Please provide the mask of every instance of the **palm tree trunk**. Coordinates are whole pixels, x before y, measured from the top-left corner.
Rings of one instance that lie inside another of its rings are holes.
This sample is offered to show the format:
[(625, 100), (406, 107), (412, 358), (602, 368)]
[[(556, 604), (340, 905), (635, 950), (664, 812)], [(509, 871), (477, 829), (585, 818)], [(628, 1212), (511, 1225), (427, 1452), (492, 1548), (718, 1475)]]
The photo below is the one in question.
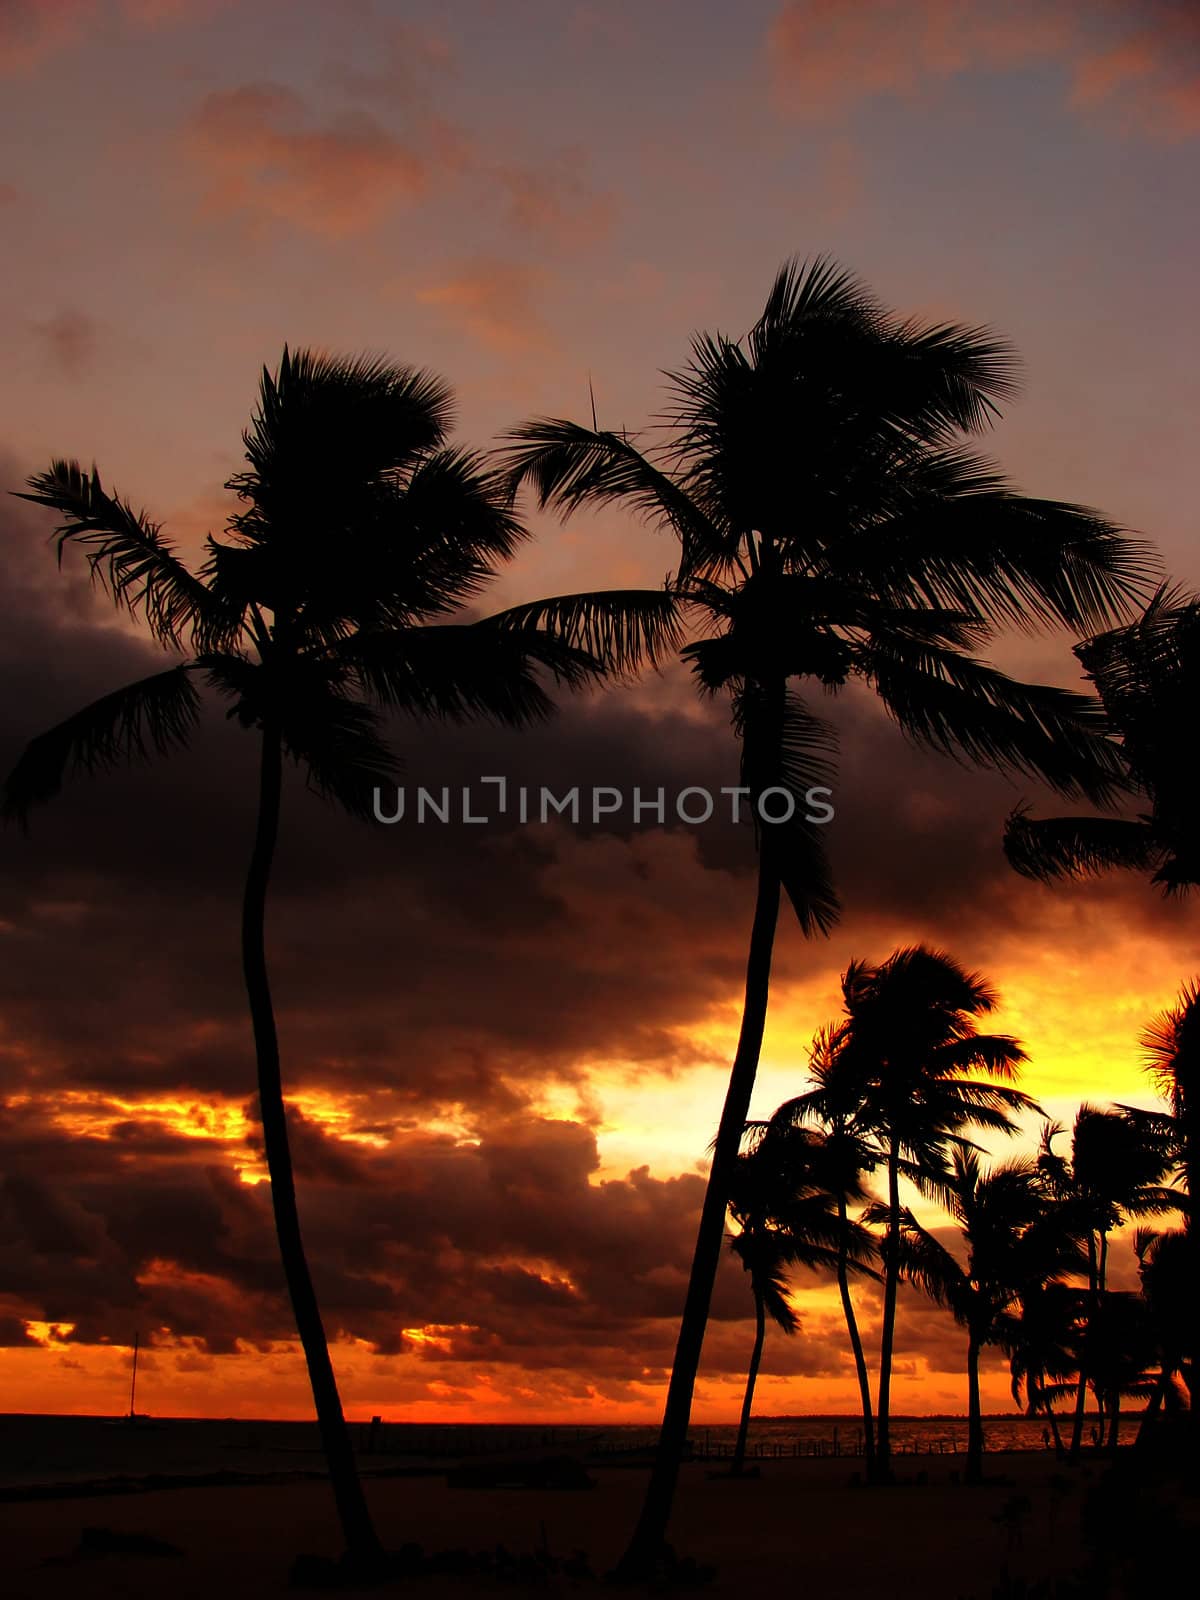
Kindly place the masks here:
[(1182, 1164), (1188, 1203), (1182, 1220), (1190, 1262), (1190, 1275), (1192, 1286), (1190, 1327), (1186, 1328), (1191, 1360), (1181, 1364), (1180, 1375), (1188, 1391), (1189, 1403), (1185, 1425), (1191, 1436), (1190, 1453), (1193, 1460), (1200, 1459), (1200, 1372), (1200, 1294), (1194, 1286), (1200, 1285), (1200, 1085), (1195, 1081), (1197, 1074), (1194, 1064), (1189, 1085), (1177, 1080), (1182, 1102), (1179, 1126), (1182, 1137)]
[(754, 1391), (763, 1351), (766, 1330), (764, 1297), (758, 1284), (754, 1284), (756, 1331), (743, 1402), (731, 1471), (734, 1476), (741, 1474), (744, 1464), (748, 1432), (752, 1412)]
[(277, 1238), (296, 1325), (306, 1361), (324, 1451), (347, 1551), (353, 1559), (368, 1561), (382, 1553), (360, 1483), (301, 1236), (282, 1087), (278, 1042), (265, 953), (266, 898), (278, 832), (281, 792), (281, 742), (278, 728), (266, 727), (263, 732), (258, 819), (253, 850), (245, 884), (242, 924), (243, 969), (255, 1041), (259, 1104)]
[[(1088, 1379), (1086, 1367), (1087, 1340), (1086, 1333), (1080, 1354), (1080, 1367), (1071, 1442), (1068, 1460), (1077, 1463), (1081, 1451)], [(1093, 1320), (1097, 1317), (1099, 1309), (1098, 1291), (1099, 1287), (1099, 1266), (1096, 1250), (1095, 1233), (1089, 1228), (1088, 1239), (1089, 1286)]]
[(1081, 1371), (1077, 1389), (1071, 1440), (1067, 1458), (1072, 1462), (1077, 1462), (1081, 1453), (1082, 1437), (1085, 1415), (1087, 1388), (1086, 1374)]
[(877, 1414), (877, 1449), (874, 1481), (885, 1482), (890, 1479), (890, 1393), (899, 1273), (899, 1141), (893, 1136), (889, 1144), (888, 1169), (889, 1222), (885, 1245), (885, 1271), (883, 1317), (881, 1334), (879, 1388)]
[(1120, 1392), (1117, 1388), (1113, 1393), (1111, 1409), (1111, 1420), (1108, 1441), (1108, 1449), (1114, 1459), (1117, 1457), (1118, 1448), (1120, 1410)]
[(973, 1333), (969, 1338), (967, 1356), (968, 1398), (968, 1435), (965, 1482), (969, 1484), (980, 1484), (983, 1479), (983, 1463), (984, 1441), (982, 1420), (979, 1375), (980, 1345)]
[(1056, 1412), (1054, 1411), (1053, 1404), (1049, 1397), (1043, 1394), (1042, 1399), (1046, 1416), (1050, 1425), (1056, 1456), (1059, 1460), (1063, 1459), (1065, 1454), (1061, 1433)]
[(767, 1013), (772, 953), (779, 909), (781, 881), (766, 832), (760, 843), (757, 896), (747, 966), (744, 1007), (738, 1044), (714, 1148), (656, 1456), (640, 1517), (629, 1545), (616, 1568), (616, 1577), (634, 1581), (653, 1571), (663, 1553), (690, 1417), (691, 1405), (714, 1283), (720, 1259), (729, 1194), (755, 1080)]
[(1162, 1408), (1171, 1374), (1164, 1368), (1154, 1386), (1149, 1400), (1144, 1410), (1135, 1439), (1135, 1449), (1145, 1449), (1151, 1443), (1155, 1429), (1155, 1422)]
[(865, 1470), (870, 1477), (875, 1471), (875, 1439), (868, 1371), (849, 1284), (847, 1227), (848, 1217), (845, 1194), (838, 1194), (838, 1207), (840, 1235), (838, 1258), (837, 1279), (842, 1306), (854, 1358), (863, 1416), (863, 1443)]

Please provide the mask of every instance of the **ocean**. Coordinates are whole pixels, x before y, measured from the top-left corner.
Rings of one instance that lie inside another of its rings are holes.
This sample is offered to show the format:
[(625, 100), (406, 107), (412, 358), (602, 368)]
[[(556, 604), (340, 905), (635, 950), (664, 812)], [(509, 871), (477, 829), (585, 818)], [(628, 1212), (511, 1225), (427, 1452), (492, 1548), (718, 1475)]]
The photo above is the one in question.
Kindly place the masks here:
[[(0, 1417), (0, 1490), (104, 1481), (236, 1476), (320, 1471), (321, 1457), (315, 1423), (241, 1420), (210, 1420), (140, 1417), (136, 1420), (11, 1414)], [(655, 1428), (643, 1425), (443, 1424), (407, 1423), (384, 1418), (377, 1424), (355, 1419), (350, 1426), (365, 1471), (427, 1466), (487, 1455), (544, 1453), (576, 1455), (600, 1464), (638, 1456), (654, 1447)], [(749, 1431), (749, 1455), (755, 1459), (797, 1455), (853, 1457), (861, 1452), (861, 1420), (848, 1416), (757, 1418)], [(897, 1454), (952, 1454), (966, 1449), (965, 1417), (898, 1417), (892, 1420), (893, 1447)], [(988, 1451), (1043, 1449), (1043, 1420), (1009, 1415), (985, 1420)], [(731, 1453), (737, 1430), (733, 1425), (696, 1425), (688, 1432), (696, 1456), (716, 1460)]]

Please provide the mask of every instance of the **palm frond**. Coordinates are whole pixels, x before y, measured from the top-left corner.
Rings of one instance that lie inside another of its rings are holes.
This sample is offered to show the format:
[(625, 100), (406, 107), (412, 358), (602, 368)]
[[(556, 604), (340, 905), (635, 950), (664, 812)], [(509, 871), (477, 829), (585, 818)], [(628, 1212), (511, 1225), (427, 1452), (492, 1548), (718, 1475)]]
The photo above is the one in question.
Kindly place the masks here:
[[(834, 772), (828, 758), (837, 741), (831, 727), (811, 712), (796, 693), (772, 696), (755, 683), (746, 684), (732, 697), (733, 726), (742, 743), (742, 778), (749, 791), (760, 848), (768, 850), (805, 935), (827, 933), (841, 914), (824, 836), (824, 823), (807, 821), (815, 808), (807, 797), (814, 790), (830, 791)], [(790, 800), (792, 810), (774, 796), (769, 807), (764, 797), (774, 789)]]
[(1200, 659), (1200, 602), (1176, 585), (1163, 584), (1153, 593), (1142, 614), (1130, 623), (1079, 643), (1074, 652), (1116, 716), (1124, 707), (1143, 714), (1165, 688), (1194, 679)]
[(493, 627), (519, 635), (543, 634), (563, 641), (568, 646), (601, 663), (612, 677), (627, 677), (645, 664), (656, 668), (683, 642), (678, 606), (671, 592), (650, 590), (601, 591), (548, 598), (510, 608), (487, 619)]
[(980, 432), (999, 416), (999, 403), (1015, 398), (1020, 392), (1020, 359), (1013, 345), (987, 328), (948, 323), (924, 325), (912, 320), (901, 323), (893, 336), (903, 362), (899, 375), (911, 388), (906, 410), (928, 420), (924, 430), (927, 436), (940, 437), (951, 428), (968, 433)]
[(375, 789), (394, 784), (400, 770), (396, 759), (381, 735), (379, 718), (367, 707), (334, 693), (306, 695), (292, 716), (285, 715), (280, 728), (285, 751), (304, 770), (309, 787), (323, 799), (337, 805), (361, 821), (373, 819)]
[(305, 349), (285, 350), (275, 373), (263, 368), (256, 411), (244, 438), (248, 468), (228, 482), (248, 507), (234, 522), (242, 534), (254, 538), (284, 524), (288, 511), (325, 523), (328, 530), (347, 524), (344, 507), (373, 496), (379, 486), (443, 443), (451, 418), (450, 388), (436, 376), (374, 356), (342, 357)]
[[(1029, 1059), (1027, 1052), (1015, 1038), (1005, 1035), (982, 1035), (972, 1033), (934, 1047), (930, 1052), (930, 1058), (941, 1073), (961, 1073), (973, 1070), (984, 1070), (996, 1077), (1011, 1080)], [(1012, 1097), (1007, 1103), (1027, 1108), (1031, 1103), (1026, 1095), (1014, 1090), (1005, 1092)], [(982, 1086), (994, 1090), (995, 1085)], [(956, 1089), (966, 1087), (958, 1083)]]
[(523, 726), (547, 718), (555, 704), (538, 674), (547, 673), (553, 681), (574, 689), (603, 678), (604, 666), (598, 659), (547, 630), (487, 618), (477, 623), (432, 625), (389, 632), (368, 632), (350, 637), (330, 649), (328, 659), (356, 677), (366, 694), (382, 705), (419, 716), (454, 722), (489, 717), (510, 726)]
[(162, 755), (186, 745), (199, 720), (199, 696), (190, 676), (192, 664), (184, 664), (125, 686), (97, 700), (30, 742), (4, 783), (3, 817), (26, 825), (30, 809), (57, 796), (68, 773), (80, 770), (92, 774), (148, 759), (152, 753)]
[(950, 1310), (957, 1320), (966, 1322), (974, 1305), (976, 1292), (968, 1274), (949, 1250), (918, 1222), (910, 1210), (903, 1209), (900, 1216), (899, 1259), (904, 1278), (916, 1285), (937, 1304)]
[(975, 456), (949, 451), (922, 464), (920, 477), (909, 476), (891, 512), (864, 525), (835, 556), (839, 567), (849, 564), (876, 574), (881, 590), (897, 600), (908, 599), (977, 612), (993, 621), (1026, 630), (1052, 624), (1086, 634), (1127, 620), (1150, 596), (1159, 565), (1153, 545), (1130, 536), (1090, 507), (1021, 496)]
[(721, 529), (672, 477), (656, 465), (624, 435), (590, 428), (562, 419), (539, 418), (521, 425), (504, 436), (508, 442), (501, 452), (514, 491), (523, 481), (532, 484), (540, 507), (554, 509), (565, 519), (582, 507), (622, 502), (651, 525), (675, 532), (684, 553), (680, 573), (689, 572), (730, 548), (728, 531)]
[(1022, 875), (1042, 881), (1082, 877), (1111, 868), (1144, 871), (1161, 861), (1165, 851), (1146, 821), (1084, 816), (1035, 819), (1023, 808), (1016, 809), (1007, 819), (1004, 836), (1004, 852), (1011, 866)]
[(885, 641), (874, 640), (862, 649), (864, 668), (890, 713), (909, 737), (942, 753), (962, 756), (974, 763), (1038, 778), (1067, 796), (1083, 796), (1105, 805), (1129, 786), (1120, 748), (1110, 741), (1103, 707), (1097, 699), (1068, 690), (1018, 682), (986, 663), (927, 641), (902, 642), (893, 635)]
[(828, 256), (820, 255), (811, 259), (791, 258), (781, 266), (772, 284), (762, 314), (746, 339), (752, 359), (761, 360), (781, 337), (788, 339), (805, 320), (853, 322), (873, 331), (881, 325), (882, 313), (877, 301), (853, 273)]
[(87, 474), (75, 460), (54, 460), (49, 471), (28, 478), (28, 490), (16, 496), (55, 511), (62, 519), (55, 535), (59, 564), (69, 543), (83, 549), (94, 577), (118, 604), (134, 615), (142, 613), (157, 641), (178, 648), (186, 633), (196, 633), (199, 647), (210, 647), (235, 630), (239, 620), (226, 614), (204, 584), (187, 568), (156, 522), (104, 490), (96, 466)]
[(1155, 1016), (1144, 1030), (1140, 1040), (1147, 1068), (1161, 1093), (1171, 1106), (1174, 1119), (1182, 1135), (1184, 1118), (1193, 1118), (1200, 1109), (1200, 980), (1193, 980), (1182, 989), (1175, 1006)]
[(431, 615), (455, 609), (474, 597), (493, 578), (499, 565), (510, 560), (529, 533), (511, 509), (509, 483), (480, 453), (461, 448), (442, 448), (422, 458), (402, 486), (383, 556), (394, 561), (404, 580), (392, 583), (410, 615)]

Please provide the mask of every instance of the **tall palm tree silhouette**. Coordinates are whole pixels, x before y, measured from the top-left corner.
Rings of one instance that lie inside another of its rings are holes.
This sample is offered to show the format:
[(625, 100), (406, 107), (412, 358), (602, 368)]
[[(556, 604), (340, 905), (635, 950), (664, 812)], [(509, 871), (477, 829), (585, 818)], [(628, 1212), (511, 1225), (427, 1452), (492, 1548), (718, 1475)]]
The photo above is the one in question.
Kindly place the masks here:
[(673, 604), (665, 594), (569, 596), (503, 612), (481, 621), (445, 620), (479, 593), (524, 537), (504, 486), (480, 456), (447, 445), (451, 394), (438, 378), (379, 359), (345, 359), (287, 349), (276, 372), (262, 374), (257, 410), (244, 437), (247, 467), (228, 482), (239, 503), (222, 539), (207, 538), (203, 565), (193, 573), (157, 526), (73, 462), (61, 461), (30, 481), (25, 498), (58, 514), (58, 555), (77, 545), (116, 604), (144, 620), (156, 642), (184, 660), (96, 701), (31, 742), (4, 784), (4, 814), (25, 821), (32, 807), (55, 796), (70, 770), (98, 771), (183, 747), (199, 724), (199, 681), (232, 703), (229, 715), (260, 738), (258, 819), (243, 898), (242, 956), (257, 1062), (258, 1099), (279, 1247), (349, 1557), (372, 1562), (380, 1550), (358, 1477), (301, 1234), (265, 948), (265, 904), (279, 826), (284, 756), (296, 764), (319, 793), (359, 817), (371, 816), (373, 790), (396, 772), (383, 736), (380, 709), (454, 721), (482, 715), (516, 726), (547, 715), (553, 704), (539, 673), (573, 689), (674, 645)]
[(701, 633), (684, 651), (703, 693), (727, 695), (742, 754), (743, 783), (756, 801), (780, 793), (757, 812), (758, 874), (742, 1023), (714, 1150), (656, 1459), (642, 1515), (619, 1571), (631, 1577), (652, 1568), (663, 1552), (722, 1240), (726, 1205), (761, 1048), (781, 890), (786, 892), (807, 934), (828, 930), (839, 909), (823, 844), (802, 796), (828, 777), (832, 736), (792, 684), (834, 690), (856, 677), (870, 685), (899, 724), (918, 742), (978, 762), (1038, 775), (1063, 792), (1111, 799), (1119, 762), (1102, 740), (1098, 708), (1084, 696), (1015, 682), (972, 654), (1003, 625), (1057, 624), (1081, 631), (1120, 620), (1146, 591), (1147, 551), (1092, 512), (1070, 504), (1019, 497), (992, 466), (965, 448), (964, 437), (983, 431), (1014, 387), (1013, 353), (986, 330), (902, 322), (834, 263), (784, 266), (754, 327), (743, 340), (701, 335), (684, 370), (672, 376), (664, 442), (643, 452), (628, 435), (555, 419), (527, 422), (511, 435), (512, 476), (533, 483), (540, 503), (568, 515), (581, 506), (621, 503), (678, 538), (681, 553), (674, 590)]
[(890, 1478), (890, 1403), (898, 1292), (902, 1271), (903, 1210), (899, 1196), (902, 1176), (946, 1204), (954, 1199), (947, 1181), (947, 1156), (970, 1145), (966, 1130), (975, 1128), (1009, 1134), (1017, 1131), (1010, 1112), (1035, 1109), (1033, 1101), (1011, 1083), (1026, 1055), (1011, 1036), (979, 1033), (976, 1018), (992, 1013), (998, 1001), (993, 988), (978, 974), (969, 972), (945, 952), (916, 946), (899, 949), (877, 967), (853, 961), (841, 980), (847, 1017), (843, 1047), (847, 1069), (860, 1076), (864, 1121), (874, 1128), (887, 1178), (887, 1198), (878, 1216), (887, 1224), (883, 1244), (884, 1288), (877, 1409), (876, 1476), (880, 1482)]
[(1184, 987), (1175, 1006), (1155, 1017), (1141, 1036), (1146, 1065), (1171, 1110), (1171, 1131), (1186, 1194), (1184, 1213), (1184, 1243), (1190, 1262), (1191, 1293), (1186, 1302), (1189, 1325), (1185, 1344), (1190, 1363), (1185, 1374), (1192, 1402), (1193, 1422), (1199, 1409), (1196, 1371), (1200, 1356), (1200, 1220), (1197, 1216), (1197, 1195), (1200, 1191), (1200, 984), (1194, 981)]
[(836, 1274), (842, 1308), (856, 1371), (863, 1421), (863, 1455), (868, 1477), (875, 1477), (875, 1430), (868, 1369), (850, 1284), (851, 1206), (859, 1206), (867, 1197), (865, 1178), (875, 1170), (880, 1154), (867, 1121), (864, 1086), (845, 1053), (846, 1027), (835, 1024), (817, 1031), (811, 1049), (809, 1071), (815, 1087), (779, 1106), (771, 1119), (776, 1126), (798, 1127), (810, 1122), (818, 1123), (823, 1135), (822, 1177), (835, 1199), (839, 1229)]
[(788, 1335), (796, 1333), (800, 1322), (788, 1298), (790, 1268), (874, 1274), (870, 1265), (875, 1243), (867, 1231), (844, 1215), (844, 1197), (839, 1191), (839, 1154), (824, 1137), (775, 1115), (769, 1121), (749, 1124), (750, 1147), (738, 1157), (729, 1211), (740, 1227), (730, 1244), (750, 1276), (755, 1305), (756, 1331), (732, 1464), (734, 1476), (743, 1468), (755, 1386), (763, 1352), (767, 1313)]
[(964, 1478), (969, 1484), (982, 1482), (984, 1441), (979, 1372), (980, 1355), (987, 1345), (1008, 1340), (1014, 1327), (1013, 1311), (1023, 1293), (1059, 1282), (1082, 1264), (1078, 1244), (1058, 1226), (1034, 1161), (1020, 1158), (985, 1171), (976, 1151), (959, 1148), (952, 1153), (952, 1171), (944, 1190), (950, 1215), (961, 1231), (967, 1259), (963, 1263), (906, 1209), (901, 1217), (901, 1262), (906, 1276), (948, 1309), (967, 1331), (968, 1441)]

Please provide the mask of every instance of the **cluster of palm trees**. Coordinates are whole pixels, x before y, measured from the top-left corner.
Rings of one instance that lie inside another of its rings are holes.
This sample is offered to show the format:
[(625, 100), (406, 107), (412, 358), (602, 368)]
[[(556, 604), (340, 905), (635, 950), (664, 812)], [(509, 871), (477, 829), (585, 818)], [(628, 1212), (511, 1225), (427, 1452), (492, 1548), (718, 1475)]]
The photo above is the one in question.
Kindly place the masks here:
[[(1194, 1393), (1200, 1305), (1187, 1261), (1193, 1171), (1185, 1117), (1185, 1085), (1196, 1076), (1200, 1002), (1192, 989), (1143, 1036), (1149, 1065), (1168, 1103), (1162, 1112), (1080, 1106), (1066, 1156), (1054, 1144), (1066, 1132), (1010, 1082), (1025, 1056), (1014, 1038), (979, 1032), (976, 1020), (996, 1005), (991, 987), (944, 952), (911, 946), (875, 967), (856, 962), (843, 975), (844, 1016), (813, 1040), (810, 1088), (747, 1129), (729, 1212), (738, 1228), (730, 1243), (750, 1275), (758, 1324), (732, 1470), (741, 1471), (768, 1311), (789, 1334), (799, 1327), (788, 1274), (796, 1265), (836, 1273), (862, 1404), (864, 1457), (870, 1481), (890, 1480), (889, 1410), (898, 1285), (907, 1280), (950, 1311), (965, 1331), (968, 1414), (967, 1482), (982, 1481), (984, 1444), (979, 1373), (984, 1348), (999, 1345), (1009, 1355), (1014, 1397), (1046, 1420), (1060, 1454), (1078, 1459), (1088, 1393), (1094, 1394), (1107, 1448), (1117, 1450), (1122, 1397), (1144, 1397), (1150, 1419), (1162, 1408), (1180, 1410)], [(1132, 1239), (1143, 1281), (1140, 1295), (1108, 1287), (1110, 1235), (1133, 1219), (1173, 1217), (1185, 1225), (1167, 1230), (1140, 1228)], [(852, 1275), (883, 1281), (883, 1306), (875, 1405), (850, 1282)], [(1044, 1117), (1039, 1152), (986, 1167), (971, 1131), (1018, 1133), (1017, 1111)], [(923, 1224), (901, 1199), (901, 1180), (944, 1212), (960, 1235), (957, 1248)], [(1069, 1395), (1075, 1399), (1070, 1443), (1065, 1445), (1055, 1406)], [(871, 1175), (879, 1174), (884, 1196), (872, 1193)]]
[[(94, 772), (184, 746), (197, 728), (203, 688), (260, 744), (259, 811), (243, 902), (242, 942), (267, 1158), (280, 1247), (349, 1552), (358, 1563), (378, 1560), (379, 1546), (359, 1484), (300, 1236), (263, 924), (287, 759), (325, 796), (360, 817), (422, 720), (483, 718), (518, 726), (550, 713), (555, 696), (681, 656), (702, 695), (725, 700), (751, 794), (830, 782), (835, 736), (811, 702), (860, 681), (914, 742), (968, 762), (1033, 777), (1067, 798), (1107, 807), (1134, 789), (1150, 797), (1150, 819), (1011, 823), (1010, 854), (1023, 871), (1073, 871), (1122, 853), (1175, 886), (1192, 881), (1185, 757), (1167, 747), (1171, 715), (1152, 725), (1101, 639), (1083, 659), (1102, 696), (1015, 681), (979, 655), (1004, 628), (1065, 627), (1077, 638), (1120, 627), (1166, 675), (1165, 619), (1188, 607), (1161, 591), (1140, 623), (1156, 569), (1150, 549), (1091, 509), (1018, 494), (975, 446), (1015, 388), (1015, 354), (986, 329), (902, 320), (830, 261), (786, 265), (747, 336), (700, 335), (670, 384), (667, 412), (649, 438), (544, 417), (515, 428), (493, 456), (449, 444), (450, 391), (435, 377), (384, 361), (290, 352), (263, 378), (227, 525), (193, 570), (155, 523), (70, 460), (30, 479), (26, 497), (56, 514), (59, 557), (77, 547), (118, 606), (141, 618), (172, 664), (86, 708), (33, 740), (5, 783), (4, 812), (23, 821), (77, 769)], [(777, 921), (784, 898), (808, 935), (828, 931), (840, 909), (822, 835), (799, 804), (787, 821), (756, 820), (757, 875), (742, 1024), (713, 1153), (654, 1469), (622, 1572), (637, 1577), (660, 1560), (687, 1431), (693, 1390), (765, 1027)], [(899, 1180), (917, 1174), (927, 1153), (905, 1094), (928, 1094), (949, 1135), (969, 1126), (1002, 1128), (1024, 1101), (1004, 1080), (1020, 1058), (1013, 1043), (976, 1034), (972, 1020), (989, 1006), (987, 988), (967, 983), (944, 996), (944, 1027), (869, 1090), (893, 1129), (880, 1153), (892, 1216), (883, 1256), (886, 1344), (874, 1447), (887, 1460), (888, 1383), (897, 1287), (911, 1237), (895, 1219)], [(620, 505), (674, 540), (674, 570), (662, 589), (554, 596), (477, 619), (469, 610), (527, 534), (515, 500), (522, 485), (564, 518), (584, 507)], [(892, 1021), (894, 967), (853, 971), (860, 1030), (881, 1041)], [(849, 1178), (835, 1195), (829, 1242), (844, 1289), (865, 1263), (843, 1213), (858, 1200)], [(862, 1122), (825, 1087), (825, 1136), (849, 1170)], [(831, 1061), (846, 1049), (838, 1033), (826, 1040)]]

